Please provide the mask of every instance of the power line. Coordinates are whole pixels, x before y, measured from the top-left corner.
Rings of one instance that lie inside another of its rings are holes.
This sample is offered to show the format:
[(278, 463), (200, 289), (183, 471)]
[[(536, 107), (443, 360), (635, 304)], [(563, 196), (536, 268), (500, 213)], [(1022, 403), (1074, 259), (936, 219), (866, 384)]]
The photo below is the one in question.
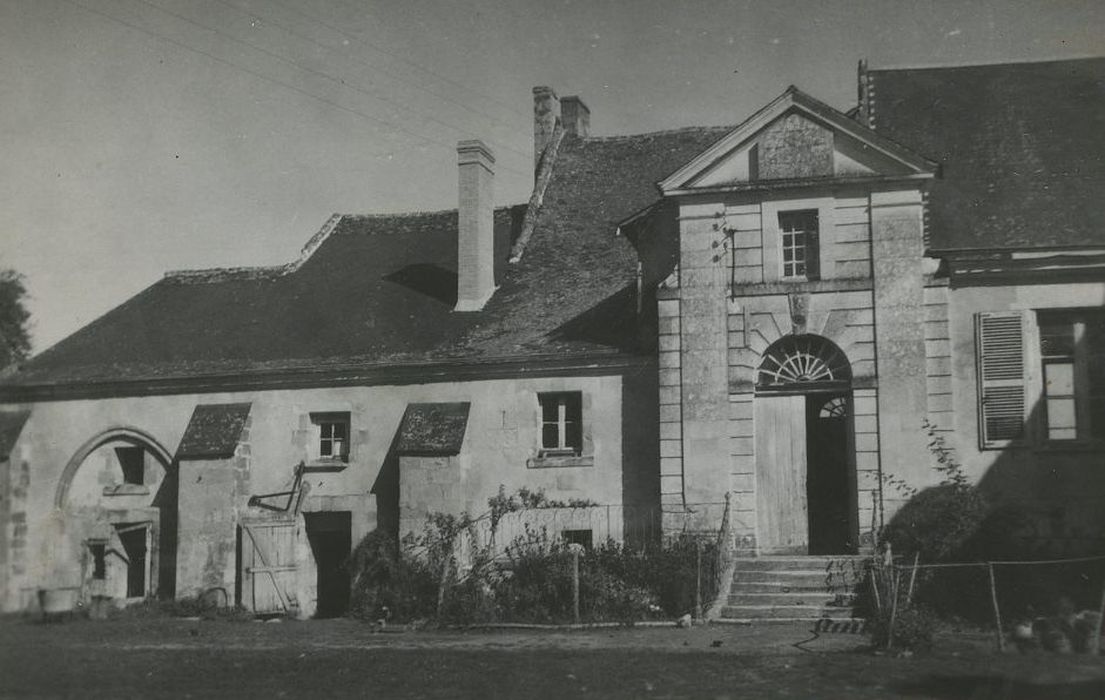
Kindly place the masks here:
[[(453, 152), (455, 144), (442, 141), (407, 129), (397, 124), (364, 113), (360, 111), (314, 94), (289, 83), (273, 78), (210, 53), (150, 30), (106, 12), (82, 4), (73, 0), (63, 0), (64, 2), (132, 29), (185, 50), (205, 57), (215, 62), (243, 72), (265, 81), (279, 86), (320, 102), (334, 108), (360, 117), (368, 121), (392, 128), (413, 137), (418, 140), (443, 147)], [(503, 165), (503, 169), (524, 177), (531, 177), (531, 175)], [(384, 155), (388, 152), (380, 151), (371, 155)]]
[[(300, 70), (320, 77), (340, 86), (349, 88), (357, 91), (372, 99), (377, 99), (408, 111), (413, 111), (400, 103), (383, 96), (375, 95), (355, 84), (349, 83), (343, 79), (335, 77), (323, 71), (305, 66), (284, 56), (215, 28), (196, 21), (167, 9), (147, 0), (131, 0), (162, 12), (179, 20), (190, 24), (203, 30), (208, 31), (234, 42), (241, 44)], [(436, 123), (446, 128), (478, 138), (480, 134), (454, 125), (430, 116), (424, 116), (428, 121)], [(506, 150), (511, 151), (521, 156), (528, 159), (531, 155), (509, 146), (501, 142), (497, 142)]]
[[(417, 84), (394, 72), (389, 71), (372, 64), (360, 57), (352, 56), (356, 61), (378, 73), (388, 76), (415, 89), (455, 105), (472, 113), (495, 121), (506, 126), (511, 126), (510, 122), (498, 115), (475, 108), (448, 95)], [(276, 27), (291, 35), (335, 54), (339, 54), (338, 49), (315, 40), (308, 36), (293, 29), (287, 25), (260, 14), (252, 10), (241, 8), (227, 0), (217, 0), (215, 1), (245, 15), (255, 18), (263, 23)], [(293, 8), (289, 8), (296, 12), (302, 17), (321, 26), (326, 27), (321, 21), (312, 18)], [(528, 116), (516, 110), (510, 110), (514, 113), (528, 119)], [(379, 48), (373, 50), (383, 52)]]
[[(345, 38), (361, 44), (369, 49), (390, 57), (434, 77), (439, 80), (453, 85), (467, 92), (484, 97), (527, 120), (532, 116), (522, 112), (515, 107), (498, 99), (491, 95), (475, 90), (456, 80), (449, 78), (419, 64), (387, 50), (374, 45), (333, 25), (306, 13), (281, 0), (275, 0), (276, 3), (297, 14), (339, 34)], [(349, 3), (342, 3), (351, 8)], [(359, 7), (355, 9), (364, 9)]]

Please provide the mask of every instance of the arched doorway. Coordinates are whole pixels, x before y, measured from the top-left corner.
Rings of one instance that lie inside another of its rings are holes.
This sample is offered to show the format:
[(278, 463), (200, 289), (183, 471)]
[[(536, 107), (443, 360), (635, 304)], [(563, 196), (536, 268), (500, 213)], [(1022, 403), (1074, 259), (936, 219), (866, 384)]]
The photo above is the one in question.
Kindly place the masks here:
[(755, 406), (755, 441), (757, 482), (758, 548), (762, 553), (825, 554), (853, 553), (857, 550), (858, 532), (851, 366), (843, 352), (828, 339), (813, 335), (788, 335), (766, 349), (757, 372)]

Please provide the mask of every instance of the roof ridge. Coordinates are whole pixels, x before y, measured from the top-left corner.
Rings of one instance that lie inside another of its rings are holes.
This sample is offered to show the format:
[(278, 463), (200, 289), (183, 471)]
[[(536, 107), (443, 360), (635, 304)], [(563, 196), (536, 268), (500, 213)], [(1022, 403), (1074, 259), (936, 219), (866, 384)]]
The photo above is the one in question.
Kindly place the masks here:
[(333, 232), (345, 216), (337, 213), (331, 215), (321, 228), (304, 244), (297, 259), (284, 264), (265, 266), (242, 266), (171, 270), (164, 273), (165, 280), (183, 283), (202, 283), (220, 281), (234, 277), (249, 279), (268, 279), (282, 276), (298, 270), (314, 253)]
[(697, 131), (712, 130), (725, 130), (735, 128), (735, 125), (700, 125), (698, 126), (689, 126), (632, 134), (628, 134), (605, 136), (591, 136), (580, 138), (583, 142), (612, 141), (630, 139), (651, 136), (660, 136)]
[(882, 72), (916, 70), (955, 70), (981, 68), (990, 68), (1010, 66), (1045, 65), (1049, 64), (1099, 60), (1105, 60), (1105, 55), (1085, 55), (1079, 56), (1056, 58), (1043, 58), (1035, 60), (1022, 60), (994, 61), (986, 63), (951, 64), (891, 65), (878, 68), (868, 67), (868, 72)]

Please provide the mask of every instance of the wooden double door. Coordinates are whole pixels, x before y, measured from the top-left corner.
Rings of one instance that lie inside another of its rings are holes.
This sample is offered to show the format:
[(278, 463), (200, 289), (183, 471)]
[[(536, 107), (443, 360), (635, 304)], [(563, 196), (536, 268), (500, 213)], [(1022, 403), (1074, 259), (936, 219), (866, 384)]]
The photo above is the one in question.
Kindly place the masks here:
[(843, 554), (856, 552), (858, 537), (858, 514), (851, 392), (815, 392), (804, 394), (760, 394), (754, 400), (757, 513), (757, 548), (764, 554)]

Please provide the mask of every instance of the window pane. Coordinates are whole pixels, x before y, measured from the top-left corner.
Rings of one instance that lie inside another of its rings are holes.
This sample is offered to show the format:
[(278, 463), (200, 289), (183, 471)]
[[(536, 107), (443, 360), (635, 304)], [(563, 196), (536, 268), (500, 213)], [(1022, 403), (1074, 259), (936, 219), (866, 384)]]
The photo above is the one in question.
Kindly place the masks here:
[(566, 412), (565, 416), (567, 421), (581, 422), (582, 416), (582, 398), (580, 393), (566, 395)]
[(1045, 377), (1045, 391), (1048, 396), (1070, 396), (1074, 394), (1074, 368), (1073, 363), (1049, 363), (1044, 365)]
[(1046, 403), (1047, 411), (1048, 437), (1052, 440), (1068, 440), (1077, 438), (1075, 412), (1075, 399), (1067, 399), (1048, 399)]
[(332, 437), (336, 439), (346, 439), (347, 427), (344, 423), (334, 423), (332, 429)]
[(324, 422), (320, 424), (320, 436), (324, 439), (328, 439), (332, 437), (332, 433), (334, 425), (333, 423)]
[(1105, 397), (1092, 399), (1089, 404), (1089, 436), (1093, 438), (1105, 440)]
[(320, 442), (320, 455), (325, 457), (333, 455), (332, 447), (332, 443), (330, 439), (322, 439)]
[(559, 403), (557, 395), (542, 395), (540, 398), (543, 420), (547, 422), (556, 422), (558, 419), (558, 407)]
[(1040, 317), (1040, 328), (1041, 352), (1043, 356), (1072, 356), (1074, 352), (1074, 325), (1070, 319), (1049, 317)]
[(547, 423), (543, 425), (542, 434), (542, 447), (548, 449), (554, 449), (559, 447), (559, 433), (557, 423)]
[(574, 449), (577, 453), (581, 452), (582, 444), (582, 438), (581, 423), (574, 421), (566, 423), (566, 435), (565, 446)]

